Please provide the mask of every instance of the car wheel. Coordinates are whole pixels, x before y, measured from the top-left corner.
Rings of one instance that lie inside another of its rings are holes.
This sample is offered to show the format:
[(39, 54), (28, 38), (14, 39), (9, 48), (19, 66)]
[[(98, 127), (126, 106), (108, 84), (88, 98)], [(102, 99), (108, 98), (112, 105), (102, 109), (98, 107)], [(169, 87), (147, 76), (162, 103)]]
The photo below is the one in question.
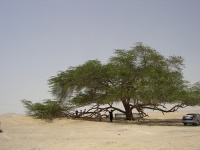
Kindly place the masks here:
[(188, 123), (184, 123), (184, 126), (188, 125), (186, 124)]

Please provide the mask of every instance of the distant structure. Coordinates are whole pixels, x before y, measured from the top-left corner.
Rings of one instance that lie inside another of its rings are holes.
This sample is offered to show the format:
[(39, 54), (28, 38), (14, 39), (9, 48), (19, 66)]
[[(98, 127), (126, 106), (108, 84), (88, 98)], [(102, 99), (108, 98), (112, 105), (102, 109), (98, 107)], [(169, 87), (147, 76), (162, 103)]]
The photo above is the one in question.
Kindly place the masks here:
[(4, 132), (1, 130), (1, 121), (0, 123), (0, 133)]

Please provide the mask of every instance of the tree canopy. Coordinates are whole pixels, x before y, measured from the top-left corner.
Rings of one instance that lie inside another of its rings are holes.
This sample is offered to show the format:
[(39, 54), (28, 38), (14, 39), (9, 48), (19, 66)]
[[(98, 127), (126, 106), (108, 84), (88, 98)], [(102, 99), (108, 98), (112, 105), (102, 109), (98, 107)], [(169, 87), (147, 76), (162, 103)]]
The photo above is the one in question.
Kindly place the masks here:
[[(184, 67), (184, 59), (180, 56), (170, 56), (166, 58), (157, 51), (148, 46), (138, 43), (129, 50), (118, 49), (114, 51), (114, 56), (111, 57), (106, 64), (102, 64), (99, 60), (90, 60), (81, 65), (74, 67), (70, 67), (68, 70), (59, 72), (56, 76), (51, 77), (48, 81), (51, 89), (51, 93), (61, 102), (69, 102), (77, 107), (88, 106), (95, 104), (100, 111), (110, 109), (117, 110), (125, 114), (127, 119), (132, 119), (132, 110), (134, 109), (144, 116), (147, 115), (144, 110), (147, 109), (158, 110), (164, 112), (173, 112), (181, 107), (199, 105), (200, 103), (200, 82), (190, 86), (188, 81), (184, 80), (182, 71)], [(122, 103), (125, 109), (121, 109), (113, 106), (113, 103)], [(166, 104), (173, 104), (172, 108), (165, 107)], [(103, 105), (108, 104), (108, 106)]]

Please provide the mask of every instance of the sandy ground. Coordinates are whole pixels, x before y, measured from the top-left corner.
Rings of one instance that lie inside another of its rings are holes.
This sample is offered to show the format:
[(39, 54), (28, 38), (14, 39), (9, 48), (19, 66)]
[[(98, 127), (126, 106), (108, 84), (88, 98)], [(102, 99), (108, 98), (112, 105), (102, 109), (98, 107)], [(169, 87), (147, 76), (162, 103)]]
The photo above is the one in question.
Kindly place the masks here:
[[(200, 150), (200, 126), (183, 126), (180, 119), (186, 112), (177, 112), (164, 115), (157, 113), (150, 113), (150, 117), (144, 120), (138, 121), (115, 121), (111, 123), (107, 120), (101, 122), (95, 121), (90, 121), (66, 119), (57, 119), (52, 122), (54, 123), (48, 123), (44, 121), (38, 120), (22, 115), (8, 114), (4, 115), (0, 115), (1, 126), (0, 127), (3, 131), (0, 135), (0, 150), (189, 150)], [(194, 111), (200, 113), (200, 111)]]

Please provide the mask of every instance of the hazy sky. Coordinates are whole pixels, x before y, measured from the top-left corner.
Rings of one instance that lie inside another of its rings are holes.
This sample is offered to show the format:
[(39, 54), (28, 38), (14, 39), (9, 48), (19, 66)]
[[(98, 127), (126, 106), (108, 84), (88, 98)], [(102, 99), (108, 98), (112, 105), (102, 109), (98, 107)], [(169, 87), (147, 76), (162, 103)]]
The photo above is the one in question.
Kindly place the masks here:
[(45, 99), (52, 99), (47, 81), (51, 76), (55, 76), (60, 71), (66, 70), (71, 66), (76, 66), (82, 64), (88, 60), (97, 59), (105, 63), (111, 55), (113, 56), (113, 49), (128, 49), (133, 46), (137, 42), (141, 42), (154, 48), (167, 57), (170, 55), (181, 55), (185, 60), (185, 68), (183, 71), (185, 79), (192, 83), (200, 81), (200, 48), (200, 0), (0, 0), (0, 101), (0, 113), (24, 113), (24, 108), (19, 100), (26, 99), (34, 102)]

